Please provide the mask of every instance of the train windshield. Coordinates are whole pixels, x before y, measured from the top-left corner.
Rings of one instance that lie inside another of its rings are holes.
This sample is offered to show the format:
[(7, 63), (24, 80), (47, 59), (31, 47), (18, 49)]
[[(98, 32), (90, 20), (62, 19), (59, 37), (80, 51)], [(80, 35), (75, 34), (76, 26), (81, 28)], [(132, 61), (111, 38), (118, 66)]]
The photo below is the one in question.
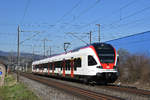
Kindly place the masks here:
[(95, 44), (94, 46), (96, 51), (101, 63), (114, 63), (115, 59), (115, 53), (114, 49), (111, 45), (107, 44), (100, 43), (102, 44), (98, 43), (100, 44)]

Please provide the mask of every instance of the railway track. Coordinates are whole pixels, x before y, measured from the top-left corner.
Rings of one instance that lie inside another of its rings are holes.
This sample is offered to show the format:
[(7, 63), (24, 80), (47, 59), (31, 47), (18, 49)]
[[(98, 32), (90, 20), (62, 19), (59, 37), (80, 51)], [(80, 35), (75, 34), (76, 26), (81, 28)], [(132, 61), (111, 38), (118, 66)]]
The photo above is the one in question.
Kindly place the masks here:
[(139, 89), (131, 87), (127, 87), (119, 86), (114, 85), (114, 86), (109, 85), (107, 86), (100, 86), (100, 88), (104, 88), (107, 89), (105, 88), (117, 91), (122, 92), (130, 93), (136, 95), (145, 96), (150, 98), (150, 91)]
[(121, 98), (117, 97), (104, 94), (95, 92), (81, 88), (77, 87), (62, 83), (58, 82), (45, 78), (40, 77), (32, 74), (21, 73), (21, 75), (28, 78), (39, 82), (47, 85), (50, 86), (57, 88), (72, 94), (79, 96), (84, 97), (84, 100), (86, 97), (86, 100), (124, 100)]

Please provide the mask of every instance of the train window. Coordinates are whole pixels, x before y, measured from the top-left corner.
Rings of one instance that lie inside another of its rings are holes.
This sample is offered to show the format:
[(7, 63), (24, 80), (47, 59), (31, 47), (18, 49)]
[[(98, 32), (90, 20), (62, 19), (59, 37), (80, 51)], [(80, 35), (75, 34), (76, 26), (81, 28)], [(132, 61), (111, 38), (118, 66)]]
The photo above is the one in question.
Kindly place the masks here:
[(42, 71), (44, 69), (44, 65), (42, 63), (41, 68)]
[(68, 70), (70, 70), (70, 67), (68, 67)]
[(59, 68), (63, 66), (60, 65), (62, 65), (62, 61), (57, 62), (59, 63)]
[(42, 64), (42, 70), (44, 68), (45, 64)]
[(56, 63), (55, 61), (54, 66), (57, 67), (58, 65), (57, 61)]
[(54, 62), (54, 66), (57, 67), (57, 62)]
[(41, 64), (40, 67), (41, 70), (43, 68), (43, 64)]
[(95, 59), (92, 57), (94, 56), (88, 55), (88, 66), (96, 65), (97, 63)]
[(74, 60), (74, 67), (81, 67), (81, 58), (77, 58), (75, 59)]
[(61, 68), (62, 66), (62, 61), (58, 61), (56, 62), (55, 63), (55, 67), (57, 68)]
[(62, 71), (64, 67), (64, 63), (66, 67), (65, 61), (64, 59), (61, 63), (61, 69)]
[(75, 72), (77, 69), (77, 67), (74, 67)]
[(74, 67), (77, 67), (77, 59), (75, 57), (74, 62)]
[(40, 71), (42, 69), (42, 65), (40, 63), (39, 68)]
[(75, 57), (74, 62), (74, 69), (76, 72), (77, 68), (77, 59)]
[(42, 64), (42, 69), (41, 67), (42, 71), (45, 67), (45, 64)]
[(44, 64), (43, 65), (44, 68), (48, 68), (48, 63)]
[(37, 65), (33, 66), (34, 71), (36, 68), (37, 70)]
[(115, 60), (115, 51), (113, 47), (111, 45), (107, 44), (98, 44), (94, 45), (95, 48), (101, 63), (113, 63)]
[(39, 66), (39, 69), (43, 68), (42, 67), (41, 63)]
[(78, 58), (77, 61), (77, 67), (81, 67), (81, 58)]
[(65, 63), (66, 63), (65, 68), (66, 66), (66, 70), (70, 70), (71, 65), (70, 64), (70, 60), (66, 60)]
[(52, 70), (52, 63), (50, 63), (49, 66), (50, 70)]
[(34, 67), (35, 69), (40, 67), (38, 66), (40, 65), (35, 65)]
[(48, 70), (49, 65), (50, 64), (46, 63), (46, 67)]

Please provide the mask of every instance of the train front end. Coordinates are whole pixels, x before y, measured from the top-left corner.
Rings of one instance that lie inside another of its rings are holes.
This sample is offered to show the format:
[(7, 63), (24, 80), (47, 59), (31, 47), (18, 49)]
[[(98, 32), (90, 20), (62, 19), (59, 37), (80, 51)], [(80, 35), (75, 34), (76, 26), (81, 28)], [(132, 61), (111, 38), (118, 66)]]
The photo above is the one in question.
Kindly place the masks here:
[(97, 58), (99, 63), (96, 67), (96, 75), (94, 79), (96, 80), (94, 81), (108, 83), (112, 83), (117, 80), (119, 71), (118, 72), (118, 67), (117, 65), (119, 58), (117, 53), (114, 47), (112, 47), (112, 45), (104, 43), (94, 43), (96, 44), (92, 44), (94, 45), (92, 46), (95, 53), (96, 57)]

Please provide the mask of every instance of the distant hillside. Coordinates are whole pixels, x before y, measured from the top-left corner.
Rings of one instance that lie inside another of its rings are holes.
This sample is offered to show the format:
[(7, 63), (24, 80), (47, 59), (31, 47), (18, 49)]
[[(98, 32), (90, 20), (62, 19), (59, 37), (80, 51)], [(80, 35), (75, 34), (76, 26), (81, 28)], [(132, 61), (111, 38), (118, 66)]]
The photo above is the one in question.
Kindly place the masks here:
[[(29, 58), (35, 58), (33, 59), (35, 60), (40, 59), (44, 56), (38, 55), (34, 55), (34, 57), (33, 56), (33, 54), (29, 53), (20, 53), (21, 58), (22, 57)], [(3, 57), (7, 57), (12, 56), (16, 57), (17, 56), (17, 52), (8, 52), (0, 51), (0, 56)]]
[(0, 51), (0, 56), (8, 56), (10, 54), (7, 52)]

